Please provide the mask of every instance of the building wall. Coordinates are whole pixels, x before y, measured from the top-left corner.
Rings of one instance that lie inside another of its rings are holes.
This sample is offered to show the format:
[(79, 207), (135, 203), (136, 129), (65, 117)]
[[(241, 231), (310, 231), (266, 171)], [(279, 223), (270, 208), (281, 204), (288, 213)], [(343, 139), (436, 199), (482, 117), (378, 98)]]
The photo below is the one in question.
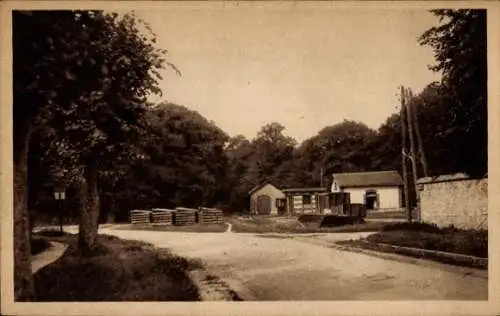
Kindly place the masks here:
[(258, 196), (263, 195), (268, 195), (271, 199), (271, 215), (277, 215), (278, 211), (276, 205), (276, 199), (281, 198), (285, 198), (285, 196), (283, 192), (274, 186), (270, 184), (266, 184), (266, 185), (251, 194), (250, 203), (250, 208), (252, 213), (255, 213), (257, 209), (257, 200)]
[(421, 221), (435, 223), (441, 226), (453, 225), (462, 228), (475, 228), (480, 227), (487, 228), (487, 208), (488, 204), (487, 179), (479, 180), (463, 180), (422, 184), (423, 190), (420, 191), (421, 205)]
[(364, 187), (360, 188), (344, 188), (343, 192), (350, 192), (350, 200), (352, 204), (359, 203), (363, 204), (365, 203), (364, 199), (366, 190), (376, 190), (379, 195), (379, 209), (392, 209), (401, 207), (401, 189), (398, 187)]

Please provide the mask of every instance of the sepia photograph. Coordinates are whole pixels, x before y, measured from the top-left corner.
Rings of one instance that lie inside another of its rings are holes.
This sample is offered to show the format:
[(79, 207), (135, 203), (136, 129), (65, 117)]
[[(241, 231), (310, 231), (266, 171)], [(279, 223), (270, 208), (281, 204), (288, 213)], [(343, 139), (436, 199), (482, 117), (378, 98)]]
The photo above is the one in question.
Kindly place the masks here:
[[(346, 303), (424, 301), (485, 303), (492, 299), (488, 239), (494, 229), (489, 219), (488, 177), (497, 173), (488, 168), (492, 73), (488, 66), (498, 29), (487, 28), (498, 12), (485, 7), (459, 7), (451, 1), (440, 6), (418, 6), (419, 2), (371, 3), (332, 1), (158, 1), (143, 5), (131, 1), (49, 5), (41, 1), (17, 6), (6, 0), (2, 15), (2, 53), (7, 52), (2, 72), (2, 120), (2, 200), (2, 278), (7, 276), (11, 283), (2, 282), (2, 314), (12, 313), (4, 307), (36, 303), (115, 303), (226, 303), (220, 306), (244, 306), (247, 302), (284, 304), (277, 314), (294, 313), (293, 302)], [(70, 313), (69, 308), (56, 305), (53, 315)], [(160, 305), (156, 314), (166, 313), (169, 305)], [(148, 314), (147, 307), (127, 312)], [(41, 314), (44, 310), (35, 308), (27, 314)], [(418, 303), (407, 312), (419, 312)]]

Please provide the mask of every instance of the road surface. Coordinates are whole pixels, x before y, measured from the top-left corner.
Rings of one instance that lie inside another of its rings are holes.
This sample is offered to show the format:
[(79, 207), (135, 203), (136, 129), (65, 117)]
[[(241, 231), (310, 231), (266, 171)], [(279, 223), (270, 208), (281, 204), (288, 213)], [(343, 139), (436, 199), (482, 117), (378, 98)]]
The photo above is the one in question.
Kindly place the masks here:
[[(432, 266), (421, 265), (384, 259), (360, 253), (349, 252), (287, 238), (273, 238), (241, 233), (195, 233), (117, 230), (102, 228), (101, 233), (114, 235), (120, 238), (142, 240), (170, 250), (182, 256), (202, 259), (211, 273), (222, 278), (245, 300), (448, 300), (487, 300), (488, 281), (485, 272), (471, 269), (459, 269), (439, 264)], [(330, 241), (357, 238), (364, 233), (344, 234), (338, 233), (320, 237)]]

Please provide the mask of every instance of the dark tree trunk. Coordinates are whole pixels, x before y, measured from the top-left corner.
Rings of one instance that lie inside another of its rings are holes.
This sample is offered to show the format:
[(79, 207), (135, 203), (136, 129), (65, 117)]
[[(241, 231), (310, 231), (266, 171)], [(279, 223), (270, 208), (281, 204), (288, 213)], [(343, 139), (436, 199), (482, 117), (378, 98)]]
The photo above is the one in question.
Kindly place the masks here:
[(98, 170), (96, 162), (90, 159), (85, 166), (83, 183), (82, 184), (82, 200), (79, 227), (79, 246), (83, 253), (90, 253), (95, 249), (96, 243), (96, 238), (98, 230), (99, 207), (98, 178)]
[(28, 121), (15, 126), (14, 147), (14, 293), (16, 301), (32, 301), (34, 298), (34, 287), (31, 266), (30, 222), (28, 208), (28, 163), (29, 141), (31, 130), (31, 123)]

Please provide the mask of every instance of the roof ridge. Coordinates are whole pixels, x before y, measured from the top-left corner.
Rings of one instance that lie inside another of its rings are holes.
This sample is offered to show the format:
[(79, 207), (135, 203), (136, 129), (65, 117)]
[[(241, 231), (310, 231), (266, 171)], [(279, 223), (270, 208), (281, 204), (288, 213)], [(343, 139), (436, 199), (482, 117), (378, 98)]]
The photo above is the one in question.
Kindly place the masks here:
[(334, 173), (335, 174), (359, 174), (376, 173), (394, 173), (392, 172), (400, 173), (396, 170), (388, 170), (384, 171), (368, 171), (354, 172), (350, 172)]

